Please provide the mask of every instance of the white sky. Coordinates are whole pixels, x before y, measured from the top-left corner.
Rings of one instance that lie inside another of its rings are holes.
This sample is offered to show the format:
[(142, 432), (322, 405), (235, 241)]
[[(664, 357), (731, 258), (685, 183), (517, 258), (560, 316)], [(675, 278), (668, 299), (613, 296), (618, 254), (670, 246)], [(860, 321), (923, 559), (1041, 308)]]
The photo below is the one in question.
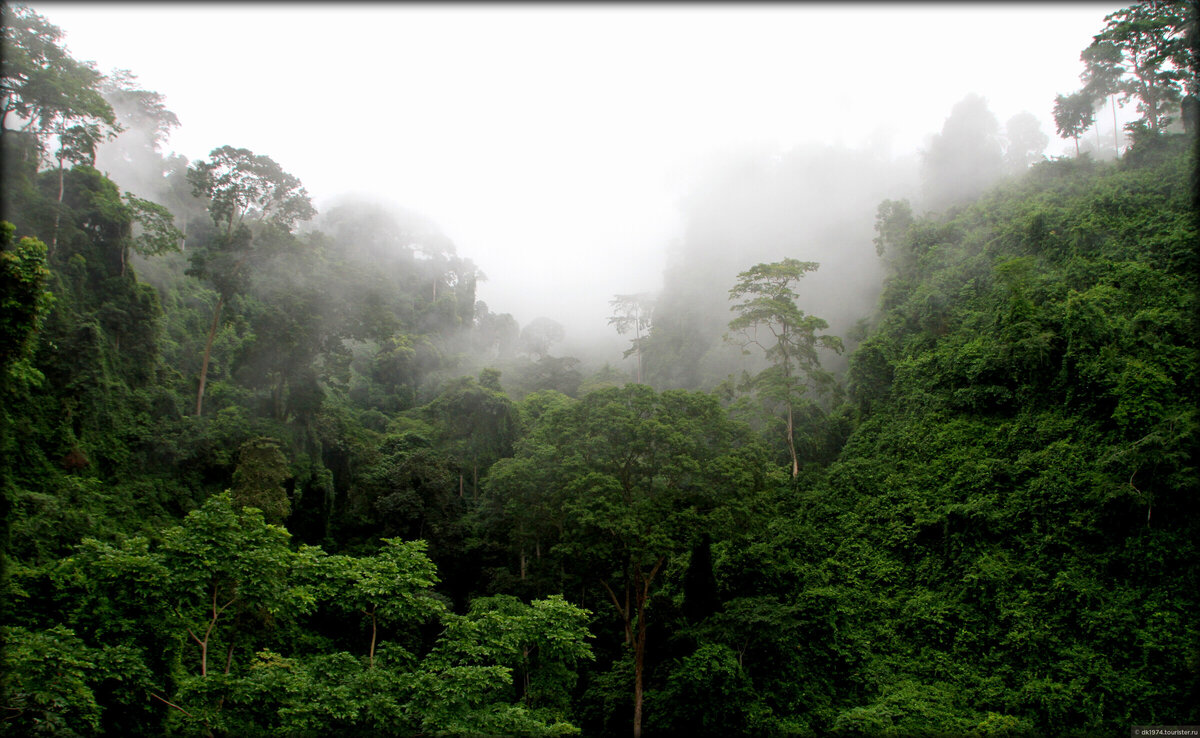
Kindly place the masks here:
[(146, 88), (161, 92), (182, 123), (166, 147), (193, 160), (226, 143), (270, 156), (305, 183), (318, 208), (338, 195), (361, 192), (429, 215), (489, 277), (478, 293), (495, 312), (512, 312), (521, 325), (542, 314), (567, 324), (569, 332), (603, 330), (612, 294), (657, 289), (667, 243), (679, 229), (674, 205), (693, 163), (711, 152), (749, 143), (785, 148), (812, 141), (858, 146), (882, 136), (895, 156), (914, 150), (941, 127), (953, 104), (972, 91), (983, 95), (1001, 123), (1023, 109), (1037, 115), (1052, 141), (1047, 154), (1064, 154), (1074, 145), (1056, 138), (1050, 113), (1055, 95), (1079, 88), (1079, 53), (1122, 3), (614, 5), (110, 3), (41, 2), (30, 5), (66, 32), (66, 44), (75, 58), (95, 61), (102, 71), (129, 68)]

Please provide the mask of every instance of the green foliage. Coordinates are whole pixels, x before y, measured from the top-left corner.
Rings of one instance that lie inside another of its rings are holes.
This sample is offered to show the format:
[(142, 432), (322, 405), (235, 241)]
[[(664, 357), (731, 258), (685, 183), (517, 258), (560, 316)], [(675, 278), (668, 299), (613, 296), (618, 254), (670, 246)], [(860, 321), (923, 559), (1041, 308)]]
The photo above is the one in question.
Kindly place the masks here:
[(32, 344), (39, 330), (52, 298), (46, 287), (50, 272), (46, 265), (46, 246), (38, 240), (26, 237), (17, 244), (13, 243), (14, 225), (4, 221), (0, 226), (0, 319), (0, 366), (5, 372), (7, 385), (8, 375), (16, 374), (19, 364), (25, 367), (21, 372), (22, 376), (35, 377), (29, 364), (22, 364), (32, 355)]
[(761, 349), (771, 366), (754, 377), (753, 387), (775, 410), (784, 412), (786, 423), (783, 432), (791, 458), (792, 477), (799, 475), (799, 458), (794, 437), (796, 412), (809, 389), (830, 390), (834, 377), (821, 370), (819, 348), (840, 354), (842, 347), (841, 338), (816, 333), (829, 327), (824, 319), (804, 313), (797, 305), (799, 295), (792, 288), (792, 284), (820, 266), (816, 263), (787, 259), (772, 264), (760, 264), (738, 275), (739, 281), (729, 292), (730, 300), (741, 300), (730, 308), (738, 314), (729, 324), (731, 333), (726, 336), (748, 354), (747, 347), (753, 345)]
[(621, 388), (598, 390), (573, 403), (542, 395), (546, 404), (513, 458), (499, 461), (487, 479), (485, 502), (494, 516), (493, 523), (508, 530), (508, 544), (519, 580), (552, 581), (555, 573), (592, 590), (595, 601), (614, 608), (621, 635), (611, 639), (634, 651), (634, 731), (639, 730), (652, 602), (668, 579), (677, 576), (670, 564), (687, 553), (702, 531), (730, 531), (746, 517), (746, 508), (765, 484), (764, 452), (746, 427), (732, 422), (713, 396), (677, 391), (657, 393), (648, 386), (631, 384)]
[(124, 193), (124, 200), (133, 211), (133, 217), (140, 230), (134, 239), (134, 250), (141, 256), (153, 256), (180, 250), (183, 234), (174, 224), (174, 218), (168, 209), (157, 203), (137, 197), (129, 193)]
[(304, 188), (298, 179), (285, 171), (269, 157), (255, 154), (247, 149), (224, 146), (210, 152), (210, 160), (196, 162), (189, 170), (188, 176), (196, 196), (207, 198), (210, 202), (209, 208), (214, 222), (225, 227), (226, 237), (232, 236), (235, 228), (241, 225), (248, 214), (261, 223), (270, 223), (288, 231), (292, 230), (298, 222), (311, 219), (316, 213)]
[(32, 631), (18, 627), (6, 627), (1, 631), (5, 647), (6, 665), (2, 691), (5, 714), (1, 735), (45, 735), (68, 736), (95, 735), (99, 733), (101, 707), (88, 683), (90, 674), (96, 667), (93, 654), (70, 629), (60, 626), (44, 631)]
[[(22, 6), (5, 6), (4, 121), (29, 124), (3, 136), (5, 212), (17, 225), (0, 230), (0, 481), (4, 503), (2, 732), (14, 735), (612, 735), (642, 728), (659, 735), (1097, 735), (1130, 723), (1197, 722), (1197, 596), (1197, 239), (1184, 139), (1143, 124), (1120, 164), (1083, 158), (1049, 161), (969, 204), (964, 190), (949, 215), (917, 217), (906, 200), (884, 200), (875, 214), (875, 246), (890, 270), (876, 314), (860, 323), (846, 379), (851, 406), (818, 360), (841, 344), (803, 310), (798, 280), (817, 265), (788, 259), (739, 274), (731, 336), (762, 349), (767, 369), (736, 364), (719, 395), (653, 390), (608, 367), (583, 381), (578, 359), (549, 355), (562, 329), (549, 319), (527, 325), (522, 359), (515, 321), (474, 300), (478, 270), (421, 218), (353, 204), (332, 209), (311, 233), (292, 232), (312, 211), (302, 187), (267, 158), (225, 146), (194, 166), (155, 153), (175, 117), (123, 72), (102, 87), (151, 169), (138, 175), (161, 205), (122, 192), (90, 162), (110, 123), (92, 97), (101, 78), (64, 56), (58, 31)], [(704, 282), (679, 278), (652, 315), (641, 296), (618, 296), (613, 326), (628, 329), (654, 383), (697, 386), (721, 363), (704, 342), (724, 320), (689, 308), (712, 302), (728, 272)], [(1159, 33), (1171, 49), (1179, 5), (1140, 4), (1117, 14), (1085, 54), (1087, 105), (1133, 80), (1120, 33)], [(993, 175), (999, 144), (987, 107), (978, 99), (959, 105), (926, 158), (927, 173)], [(1023, 168), (1040, 144), (1026, 121), (1006, 127), (1008, 167)], [(198, 376), (208, 377), (209, 415), (187, 413)], [(474, 348), (498, 368), (456, 378)], [(65, 166), (37, 172), (51, 135)], [(1183, 69), (1168, 52), (1158, 72)], [(775, 460), (792, 456), (791, 480)]]
[(7, 4), (2, 7), (5, 51), (0, 73), (0, 91), (3, 95), (0, 122), (8, 130), (10, 113), (24, 124), (23, 128), (34, 132), (43, 152), (49, 135), (59, 135), (62, 152), (59, 157), (74, 161), (82, 160), (66, 153), (94, 147), (101, 136), (119, 131), (112, 108), (99, 91), (102, 76), (91, 63), (82, 63), (72, 58), (62, 44), (62, 31), (25, 5)]
[(761, 706), (757, 704), (752, 684), (742, 668), (737, 654), (729, 647), (716, 644), (703, 644), (692, 654), (679, 661), (671, 671), (664, 688), (655, 697), (655, 708), (651, 711), (666, 729), (661, 732), (677, 735), (738, 735), (753, 734), (762, 729)]
[(1061, 138), (1071, 138), (1075, 141), (1076, 155), (1079, 156), (1079, 137), (1094, 124), (1093, 100), (1084, 93), (1077, 93), (1069, 95), (1056, 95), (1053, 113), (1057, 132)]
[(286, 519), (290, 511), (290, 506), (283, 483), (291, 477), (287, 460), (280, 448), (280, 442), (276, 439), (260, 437), (244, 442), (239, 450), (238, 465), (234, 471), (231, 492), (231, 502), (236, 507), (253, 507), (262, 511), (266, 520), (277, 524)]
[(425, 541), (404, 542), (398, 539), (383, 539), (383, 548), (372, 557), (356, 557), (340, 555), (324, 556), (316, 558), (309, 574), (322, 596), (335, 602), (339, 608), (366, 616), (371, 621), (370, 664), (374, 666), (378, 625), (396, 622), (421, 623), (444, 612), (442, 603), (425, 595), (437, 581), (434, 564), (425, 556)]
[(1154, 133), (1161, 131), (1170, 120), (1168, 109), (1180, 99), (1184, 80), (1188, 78), (1187, 41), (1185, 37), (1187, 26), (1196, 23), (1194, 6), (1181, 2), (1137, 2), (1106, 16), (1104, 29), (1094, 37), (1093, 43), (1080, 54), (1085, 64), (1083, 97), (1092, 100), (1114, 93), (1120, 93), (1124, 102), (1136, 97), (1143, 122)]
[(813, 562), (806, 579), (841, 582), (832, 592), (849, 618), (834, 641), (859, 654), (852, 687), (831, 684), (829, 694), (861, 694), (837, 707), (816, 705), (818, 729), (851, 735), (1038, 734), (1046, 732), (1092, 734), (1154, 714), (1194, 715), (1186, 696), (1196, 683), (1186, 664), (1196, 621), (1178, 621), (1174, 606), (1191, 607), (1198, 575), (1194, 542), (1196, 438), (1194, 222), (1187, 213), (1184, 159), (1177, 143), (1173, 155), (1136, 165), (1064, 169), (1054, 163), (1035, 166), (1031, 179), (967, 207), (947, 226), (918, 221), (900, 241), (876, 328), (852, 359), (851, 390), (868, 413), (815, 493), (837, 521), (832, 549), (805, 556), (803, 539), (787, 544), (799, 559)]

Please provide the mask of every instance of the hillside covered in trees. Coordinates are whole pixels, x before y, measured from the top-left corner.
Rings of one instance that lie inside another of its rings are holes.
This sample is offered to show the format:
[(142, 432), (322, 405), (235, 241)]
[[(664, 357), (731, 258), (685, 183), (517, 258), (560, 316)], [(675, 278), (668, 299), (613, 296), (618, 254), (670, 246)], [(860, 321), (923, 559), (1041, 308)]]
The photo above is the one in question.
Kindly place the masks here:
[[(923, 190), (910, 201), (844, 183), (847, 203), (869, 198), (876, 217), (853, 224), (875, 257), (877, 303), (830, 314), (837, 286), (809, 290), (822, 265), (772, 251), (796, 223), (768, 206), (807, 172), (836, 170), (851, 154), (799, 150), (770, 173), (749, 166), (739, 185), (764, 243), (725, 250), (702, 224), (706, 202), (731, 195), (717, 186), (692, 198), (692, 234), (657, 295), (615, 295), (611, 325), (629, 340), (630, 371), (553, 353), (563, 327), (548, 318), (521, 325), (475, 298), (481, 271), (426, 217), (353, 199), (318, 214), (302, 182), (268, 155), (225, 144), (197, 162), (161, 152), (177, 117), (131, 73), (105, 75), (67, 53), (60, 30), (26, 6), (4, 4), (2, 227), (0, 241), (0, 489), (2, 496), (0, 735), (443, 736), (1117, 736), (1134, 725), (1200, 724), (1200, 478), (1197, 474), (1200, 244), (1194, 4), (1145, 2), (1113, 14), (1083, 54), (1082, 89), (1053, 101), (1059, 136), (1076, 140), (1117, 95), (1139, 107), (1124, 151), (1047, 159), (1032, 115), (997, 126), (981, 97), (962, 101), (921, 161)], [(875, 188), (903, 179), (880, 167)]]

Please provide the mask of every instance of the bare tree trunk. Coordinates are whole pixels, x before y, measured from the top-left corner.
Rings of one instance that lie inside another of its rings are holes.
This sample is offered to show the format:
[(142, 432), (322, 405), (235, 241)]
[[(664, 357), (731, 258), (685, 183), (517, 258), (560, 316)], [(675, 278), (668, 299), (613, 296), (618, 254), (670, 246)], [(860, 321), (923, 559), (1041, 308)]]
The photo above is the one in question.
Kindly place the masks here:
[(373, 669), (374, 661), (374, 656), (377, 638), (377, 630), (376, 607), (369, 611), (362, 609), (363, 614), (369, 617), (371, 621), (371, 628), (372, 630), (369, 651), (369, 668)]
[(219, 323), (220, 316), (223, 305), (223, 296), (219, 296), (214, 312), (213, 319), (208, 336), (202, 362), (195, 412), (196, 416), (200, 416), (202, 411), (202, 403), (206, 384), (206, 380), (212, 347)]
[(643, 702), (644, 698), (644, 668), (646, 637), (646, 624), (644, 614), (644, 601), (639, 597), (638, 610), (638, 631), (635, 646), (635, 672), (633, 734), (634, 738), (641, 738), (642, 732)]
[(212, 614), (209, 622), (204, 632), (204, 636), (202, 639), (189, 629), (187, 632), (197, 643), (200, 647), (201, 651), (201, 677), (207, 677), (207, 664), (208, 648), (210, 641), (211, 635), (220, 616), (227, 607), (235, 601), (233, 599), (218, 608), (217, 601), (217, 592), (215, 584), (212, 595)]
[(64, 177), (63, 158), (60, 156), (58, 160), (58, 194), (50, 248), (49, 251), (53, 251), (56, 247), (57, 243), (57, 238), (60, 222), (60, 218), (64, 193)]
[(792, 479), (798, 478), (798, 458), (794, 441), (794, 432), (793, 409), (792, 405), (789, 401), (787, 411), (787, 436), (788, 446), (792, 461)]
[(1110, 104), (1112, 108), (1114, 132), (1114, 152), (1117, 157), (1120, 155), (1119, 150), (1117, 120), (1117, 115), (1115, 99), (1115, 95), (1110, 95)]
[(640, 328), (640, 315), (635, 317), (635, 325), (637, 353), (637, 384), (643, 384), (643, 363)]
[(636, 569), (640, 586), (636, 594), (637, 619), (638, 618), (636, 639), (634, 644), (635, 660), (634, 709), (633, 734), (634, 738), (642, 738), (642, 719), (644, 696), (644, 669), (648, 627), (645, 615), (645, 610), (648, 600), (651, 583), (665, 562), (665, 557), (660, 557), (648, 575), (642, 575), (640, 564)]

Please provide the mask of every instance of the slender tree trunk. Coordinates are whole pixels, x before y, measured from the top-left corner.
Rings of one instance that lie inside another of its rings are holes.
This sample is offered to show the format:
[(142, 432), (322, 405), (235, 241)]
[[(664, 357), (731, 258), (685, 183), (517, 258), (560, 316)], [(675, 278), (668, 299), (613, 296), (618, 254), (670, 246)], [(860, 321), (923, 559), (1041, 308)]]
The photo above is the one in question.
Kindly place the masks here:
[(1118, 138), (1117, 115), (1115, 99), (1115, 95), (1110, 95), (1110, 103), (1113, 115), (1114, 137), (1114, 152), (1117, 157), (1120, 155)]
[(637, 384), (643, 384), (643, 361), (641, 345), (640, 322), (640, 315), (635, 316), (635, 328), (637, 343)]
[(217, 590), (214, 584), (212, 596), (212, 614), (210, 620), (205, 629), (203, 640), (188, 628), (188, 633), (197, 643), (200, 647), (201, 651), (201, 677), (207, 677), (207, 664), (208, 648), (211, 636), (220, 615), (233, 601), (233, 600), (218, 608), (217, 599)]
[(64, 192), (64, 174), (63, 159), (60, 155), (58, 159), (58, 194), (50, 248), (49, 251), (55, 250), (57, 243), (57, 237), (60, 223), (60, 219)]
[(645, 603), (644, 598), (638, 597), (638, 617), (637, 636), (635, 642), (635, 672), (633, 734), (634, 738), (641, 738), (642, 732), (643, 703), (644, 699), (644, 669), (646, 637)]
[[(790, 358), (786, 352), (782, 356), (783, 363), (787, 410), (786, 430), (788, 447), (792, 462), (792, 477), (794, 481), (798, 476), (798, 460), (794, 440), (794, 410), (791, 392), (790, 373)], [(788, 339), (788, 332), (786, 326), (779, 341), (781, 345), (786, 345), (785, 343)]]
[(370, 611), (362, 610), (362, 612), (370, 618), (372, 630), (369, 651), (369, 668), (373, 669), (374, 663), (374, 655), (376, 646), (377, 634), (377, 628), (376, 607)]
[(640, 564), (636, 569), (639, 580), (640, 587), (636, 594), (637, 620), (637, 633), (634, 645), (635, 659), (634, 710), (633, 733), (634, 738), (642, 738), (642, 719), (644, 695), (644, 670), (648, 628), (645, 611), (648, 600), (651, 583), (665, 562), (665, 557), (660, 557), (648, 575), (642, 575)]
[(1077, 136), (1073, 136), (1074, 142), (1075, 143), (1076, 155), (1077, 159), (1080, 155), (1079, 148), (1078, 136), (1076, 135)]
[(201, 367), (195, 414), (199, 417), (202, 411), (202, 404), (206, 383), (207, 372), (210, 360), (212, 346), (219, 323), (224, 297), (219, 295), (218, 301), (214, 309), (213, 319), (207, 339)]
[(531, 684), (531, 680), (529, 664), (532, 649), (528, 647), (523, 647), (521, 690), (520, 700), (527, 705), (529, 704), (529, 697)]
[(608, 594), (622, 620), (625, 634), (625, 645), (629, 646), (633, 644), (632, 620), (629, 608), (630, 598), (630, 588), (627, 582), (625, 590), (625, 606), (622, 607), (613, 590), (606, 581), (600, 580), (602, 585)]
[(281, 371), (273, 393), (273, 407), (275, 419), (284, 420), (284, 399), (287, 373)]
[(793, 406), (789, 401), (787, 409), (787, 434), (788, 446), (792, 461), (792, 479), (798, 478), (798, 458), (794, 441), (794, 433)]

